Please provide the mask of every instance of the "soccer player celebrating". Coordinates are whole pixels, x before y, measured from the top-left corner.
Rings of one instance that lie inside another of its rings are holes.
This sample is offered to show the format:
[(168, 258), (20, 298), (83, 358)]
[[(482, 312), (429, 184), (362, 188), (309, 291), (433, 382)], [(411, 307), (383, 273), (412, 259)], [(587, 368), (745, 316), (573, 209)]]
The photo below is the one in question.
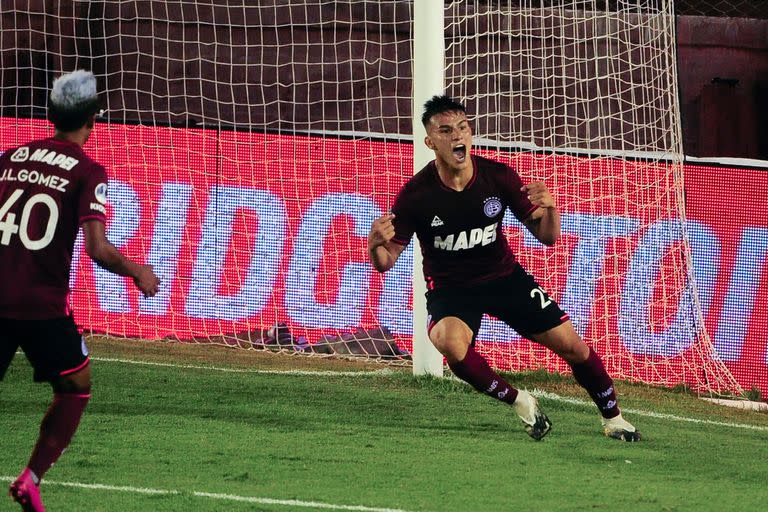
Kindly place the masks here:
[(50, 382), (53, 392), (53, 400), (40, 425), (39, 437), (26, 467), (10, 487), (9, 493), (24, 511), (44, 511), (38, 487), (41, 479), (70, 443), (91, 394), (91, 375), (87, 347), (75, 324), (68, 305), (70, 267), (75, 239), (79, 228), (83, 228), (86, 253), (100, 266), (119, 275), (131, 277), (139, 290), (147, 297), (157, 293), (159, 281), (150, 266), (137, 264), (125, 258), (105, 237), (107, 190), (107, 176), (103, 167), (88, 157), (82, 148), (92, 132), (99, 103), (93, 73), (80, 70), (62, 76), (54, 81), (49, 100), (48, 117), (55, 127), (55, 136), (8, 150), (0, 156), (0, 380), (20, 346), (34, 369), (34, 380)]
[(524, 336), (549, 348), (569, 364), (578, 383), (586, 390), (601, 411), (604, 435), (627, 441), (638, 441), (641, 435), (620, 413), (612, 380), (598, 355), (579, 337), (568, 317), (516, 260), (502, 229), (502, 218), (507, 207), (538, 240), (546, 245), (553, 245), (561, 233), (560, 217), (553, 197), (543, 182), (524, 185), (516, 171), (506, 165), (471, 154), (472, 131), (463, 105), (446, 96), (436, 96), (425, 103), (422, 121), (427, 133), (425, 144), (435, 152), (435, 159), (406, 183), (398, 193), (391, 211), (373, 222), (368, 239), (369, 258), (379, 273), (391, 269), (415, 232), (419, 239), (423, 255), (423, 267), (427, 288), (428, 333), (431, 341), (446, 359), (453, 373), (479, 391), (513, 406), (531, 437), (540, 440), (551, 430), (551, 423), (531, 394), (513, 387), (494, 371), (473, 348), (483, 313), (495, 316)]

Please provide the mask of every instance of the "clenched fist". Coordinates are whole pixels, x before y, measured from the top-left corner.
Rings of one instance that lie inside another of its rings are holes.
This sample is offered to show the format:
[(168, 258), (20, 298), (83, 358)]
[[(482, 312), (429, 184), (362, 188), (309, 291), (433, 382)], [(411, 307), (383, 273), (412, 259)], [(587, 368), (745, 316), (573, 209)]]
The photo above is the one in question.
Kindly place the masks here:
[(533, 182), (520, 188), (526, 195), (533, 205), (545, 208), (551, 208), (555, 207), (554, 199), (547, 187), (543, 182)]
[(380, 246), (386, 245), (395, 235), (395, 230), (392, 221), (396, 215), (388, 212), (383, 215), (374, 221), (371, 227), (368, 237), (368, 249), (370, 250)]
[(133, 278), (134, 284), (142, 293), (146, 297), (153, 297), (159, 290), (160, 279), (155, 274), (151, 265), (140, 265), (137, 273)]

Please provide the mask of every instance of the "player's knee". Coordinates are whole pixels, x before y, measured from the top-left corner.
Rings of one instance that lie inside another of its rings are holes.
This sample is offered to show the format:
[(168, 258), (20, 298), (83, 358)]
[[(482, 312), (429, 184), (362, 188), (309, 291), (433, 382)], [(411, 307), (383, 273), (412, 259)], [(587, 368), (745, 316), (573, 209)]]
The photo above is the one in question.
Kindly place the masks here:
[(81, 380), (76, 380), (64, 378), (60, 378), (53, 382), (52, 383), (52, 387), (55, 393), (67, 393), (90, 394), (91, 389), (91, 385), (90, 381), (84, 382)]
[(51, 382), (52, 387), (55, 393), (68, 393), (89, 394), (91, 390), (91, 377), (90, 366), (88, 366), (75, 373), (61, 376)]
[(453, 333), (444, 331), (430, 333), (430, 339), (437, 350), (451, 362), (457, 362), (463, 360), (471, 343), (471, 339), (469, 339), (461, 333)]
[(589, 356), (589, 348), (582, 340), (578, 339), (565, 345), (561, 350), (559, 354), (564, 360), (570, 364), (580, 364), (585, 362)]

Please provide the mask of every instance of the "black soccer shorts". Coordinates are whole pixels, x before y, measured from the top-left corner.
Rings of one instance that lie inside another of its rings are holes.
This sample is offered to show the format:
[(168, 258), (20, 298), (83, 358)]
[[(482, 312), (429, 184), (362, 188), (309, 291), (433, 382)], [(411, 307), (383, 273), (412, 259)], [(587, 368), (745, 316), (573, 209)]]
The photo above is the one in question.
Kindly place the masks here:
[(84, 368), (88, 363), (88, 349), (71, 316), (53, 319), (37, 320), (24, 320), (0, 318), (0, 381), (3, 378), (18, 348), (22, 349), (34, 370), (34, 380), (38, 382), (51, 381)]
[(532, 277), (519, 264), (510, 275), (484, 283), (464, 288), (455, 287), (431, 290), (426, 293), (429, 329), (443, 318), (450, 316), (457, 317), (466, 323), (473, 332), (473, 345), (479, 330), (483, 314), (488, 314), (501, 320), (523, 336), (530, 339), (532, 335), (539, 334), (564, 323), (569, 317)]

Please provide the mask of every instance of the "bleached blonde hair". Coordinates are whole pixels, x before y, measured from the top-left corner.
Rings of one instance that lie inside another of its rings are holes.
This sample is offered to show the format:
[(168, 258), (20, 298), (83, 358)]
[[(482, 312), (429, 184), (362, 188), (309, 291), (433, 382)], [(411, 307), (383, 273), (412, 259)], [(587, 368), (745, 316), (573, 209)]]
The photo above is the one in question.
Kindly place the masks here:
[(84, 70), (77, 70), (63, 75), (62, 75), (55, 80), (50, 94), (50, 100), (52, 104), (59, 108), (67, 110), (75, 109), (82, 105), (96, 101), (98, 97), (96, 79), (92, 72)]
[(47, 117), (59, 131), (66, 132), (78, 130), (87, 124), (94, 114), (99, 112), (100, 102), (98, 97), (96, 79), (91, 71), (78, 70), (73, 72), (64, 74), (54, 81), (49, 98)]

